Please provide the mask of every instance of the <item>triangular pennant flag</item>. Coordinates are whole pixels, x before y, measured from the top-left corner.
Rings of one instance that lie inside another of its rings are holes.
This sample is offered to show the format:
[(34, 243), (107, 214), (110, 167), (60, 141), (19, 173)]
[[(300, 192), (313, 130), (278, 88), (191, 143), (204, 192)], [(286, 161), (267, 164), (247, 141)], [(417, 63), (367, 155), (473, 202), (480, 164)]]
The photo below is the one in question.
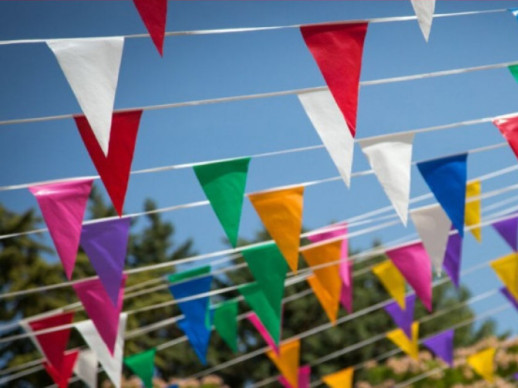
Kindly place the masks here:
[[(518, 82), (518, 65), (509, 65), (508, 68), (511, 74), (515, 80), (516, 81)], [(514, 11), (513, 14), (516, 12), (518, 13), (518, 11)]]
[(313, 274), (306, 279), (310, 285), (315, 295), (319, 301), (330, 321), (334, 324), (336, 323), (337, 316), (339, 308), (339, 297), (333, 296), (327, 291), (327, 287), (321, 282), (317, 276)]
[(427, 252), (434, 269), (439, 276), (441, 273), (449, 235), (452, 223), (440, 205), (437, 204), (412, 210), (410, 214), (413, 222)]
[[(304, 365), (306, 366), (301, 366), (298, 371), (298, 388), (310, 388), (311, 369), (310, 365)], [(291, 385), (284, 376), (279, 376), (278, 379), (280, 384), (285, 388), (293, 388)]]
[(82, 380), (88, 388), (97, 388), (97, 377), (98, 369), (97, 364), (98, 362), (96, 353), (92, 350), (88, 349), (80, 351), (78, 358), (74, 367), (74, 372), (78, 378)]
[(415, 321), (412, 325), (412, 337), (413, 338), (409, 339), (404, 332), (400, 329), (393, 330), (387, 333), (387, 338), (391, 340), (395, 344), (404, 352), (414, 359), (414, 360), (418, 360), (419, 356), (418, 344), (419, 328), (419, 323)]
[(93, 322), (103, 340), (106, 344), (111, 354), (113, 355), (116, 343), (120, 316), (123, 302), (125, 281), (127, 276), (124, 275), (120, 284), (117, 306), (113, 305), (101, 281), (97, 278), (73, 284), (75, 291), (83, 305), (88, 315)]
[(194, 166), (193, 168), (198, 180), (214, 211), (224, 229), (227, 236), (232, 246), (236, 247), (245, 189), (250, 158), (243, 158), (233, 160)]
[(518, 217), (514, 217), (509, 219), (498, 221), (492, 224), (494, 228), (514, 251), (518, 251)]
[(467, 171), (466, 164), (468, 153), (461, 154), (423, 162), (416, 164), (419, 170), (430, 189), (447, 214), (460, 235), (463, 236), (464, 230), (464, 221)]
[(75, 116), (74, 118), (82, 139), (118, 214), (122, 215), (124, 202), (128, 185), (129, 176), (142, 110), (114, 113), (111, 124), (111, 132), (108, 153), (105, 155), (97, 142), (87, 119), (83, 116)]
[(59, 368), (46, 361), (43, 363), (45, 368), (48, 373), (52, 378), (58, 388), (67, 388), (68, 386), (69, 380), (72, 375), (75, 364), (79, 354), (79, 350), (72, 350), (65, 353), (63, 359), (63, 363)]
[(330, 24), (301, 26), (300, 29), (305, 42), (316, 62), (329, 88), (347, 123), (349, 129), (353, 137), (355, 136), (359, 85), (364, 41), (368, 26), (366, 22), (354, 23)]
[[(481, 202), (480, 198), (469, 201), (470, 197), (480, 197), (481, 193), (481, 182), (477, 180), (468, 183), (466, 189), (465, 221), (465, 225), (468, 227), (481, 224)], [(471, 232), (476, 239), (480, 242), (482, 237), (481, 232), (481, 226), (477, 226), (470, 229)]]
[(197, 356), (202, 364), (205, 365), (207, 364), (207, 360), (206, 360), (208, 348), (211, 336), (211, 330), (207, 328), (206, 324), (202, 322), (190, 321), (185, 318), (178, 321), (177, 322), (178, 327), (184, 332)]
[(266, 192), (249, 195), (249, 199), (257, 212), (270, 236), (274, 239), (292, 271), (296, 273), (298, 266), (300, 236), (302, 225), (303, 195), (304, 187), (293, 188)]
[(412, 324), (414, 316), (415, 298), (415, 293), (406, 297), (405, 302), (406, 308), (402, 309), (397, 302), (392, 302), (384, 306), (385, 311), (390, 315), (395, 323), (401, 328), (408, 338), (412, 338)]
[(474, 370), (477, 373), (490, 383), (494, 383), (494, 357), (496, 352), (496, 348), (488, 348), (488, 349), (478, 352), (472, 355), (467, 358), (467, 362)]
[(419, 242), (398, 248), (386, 251), (387, 256), (389, 257), (415, 291), (417, 295), (430, 312), (432, 309), (432, 286), (431, 265), (430, 260), (426, 252), (422, 243)]
[(448, 276), (457, 289), (460, 284), (460, 272), (462, 253), (462, 237), (458, 234), (453, 234), (449, 236), (446, 251), (443, 263), (443, 267)]
[(333, 388), (350, 388), (352, 387), (354, 372), (354, 367), (350, 367), (334, 373), (323, 376), (322, 380), (328, 387)]
[(28, 187), (32, 194), (36, 197), (44, 219), (66, 273), (67, 277), (70, 281), (75, 264), (79, 244), (82, 222), (84, 215), (88, 198), (92, 187), (92, 179), (66, 182), (34, 186)]
[(389, 259), (372, 267), (372, 271), (379, 279), (384, 287), (391, 296), (399, 305), (403, 309), (405, 309), (405, 281), (399, 270), (397, 268)]
[(229, 300), (218, 305), (215, 310), (214, 317), (214, 325), (217, 332), (234, 353), (237, 353), (237, 326), (238, 304), (237, 300)]
[(517, 300), (518, 298), (518, 253), (513, 253), (496, 260), (490, 262), (490, 264), (493, 269), (506, 287)]
[(120, 388), (121, 386), (122, 365), (124, 344), (124, 338), (126, 327), (127, 317), (127, 313), (121, 313), (117, 330), (117, 336), (113, 355), (104, 342), (94, 324), (91, 320), (83, 321), (75, 324), (76, 329), (78, 330), (91, 350), (95, 352), (101, 366), (116, 388)]
[[(42, 334), (35, 334), (35, 338), (39, 345), (47, 361), (59, 372), (63, 367), (65, 350), (68, 343), (71, 328), (67, 328), (65, 329)], [(60, 313), (35, 320), (29, 321), (28, 324), (31, 330), (36, 332), (61, 326), (69, 325), (72, 323), (74, 316), (74, 312), (69, 312), (65, 313)]]
[(108, 156), (114, 103), (124, 43), (124, 37), (105, 37), (99, 38), (64, 39), (50, 40), (45, 41), (56, 57), (82, 110), (86, 117), (95, 137), (97, 143), (105, 156)]
[(508, 142), (516, 157), (518, 158), (518, 114), (513, 116), (507, 116), (498, 118), (493, 120), (493, 124), (497, 127), (503, 136)]
[(281, 344), (279, 354), (277, 354), (272, 350), (268, 351), (267, 355), (288, 382), (294, 388), (298, 388), (298, 374), (300, 354), (300, 340), (297, 339)]
[(153, 388), (153, 382), (154, 362), (156, 351), (155, 347), (146, 351), (130, 356), (124, 358), (124, 363), (141, 379), (143, 383), (146, 388)]
[(406, 227), (407, 222), (410, 191), (411, 163), (412, 155), (412, 146), (414, 134), (397, 134), (378, 140), (364, 140), (360, 142), (361, 147), (378, 179), (399, 217)]
[(134, 3), (150, 35), (153, 42), (161, 56), (163, 55), (163, 45), (165, 33), (167, 14), (167, 0), (133, 0)]
[(517, 311), (518, 309), (518, 300), (511, 294), (507, 288), (503, 287), (504, 288), (500, 288), (500, 291), (513, 306)]
[(113, 305), (117, 306), (127, 249), (131, 219), (129, 218), (123, 218), (88, 224), (84, 226), (81, 235), (81, 246), (85, 251), (97, 273)]
[(435, 0), (410, 0), (417, 17), (419, 26), (421, 30), (426, 42), (428, 42), (435, 8)]
[(266, 328), (258, 317), (254, 312), (250, 312), (252, 313), (247, 314), (247, 318), (252, 324), (260, 334), (263, 339), (264, 339), (268, 346), (276, 352), (278, 353), (279, 351), (278, 345), (277, 345), (272, 337)]
[(518, 8), (509, 8), (508, 11), (510, 11), (516, 19), (517, 17), (518, 19)]
[(342, 113), (336, 103), (332, 95), (327, 89), (323, 91), (309, 92), (299, 94), (298, 97), (313, 126), (327, 150), (332, 160), (339, 172), (347, 187), (350, 187), (354, 149), (354, 139)]
[(422, 341), (425, 346), (430, 350), (438, 357), (448, 364), (451, 367), (453, 367), (453, 349), (454, 330), (450, 329), (439, 333), (433, 336), (427, 338)]

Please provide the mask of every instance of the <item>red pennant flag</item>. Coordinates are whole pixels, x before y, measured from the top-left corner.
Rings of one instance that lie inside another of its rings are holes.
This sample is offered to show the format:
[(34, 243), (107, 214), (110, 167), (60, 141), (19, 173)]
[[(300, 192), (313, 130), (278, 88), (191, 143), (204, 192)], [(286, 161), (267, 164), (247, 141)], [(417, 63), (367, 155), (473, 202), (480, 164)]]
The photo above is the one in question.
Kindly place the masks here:
[(516, 157), (518, 158), (518, 114), (517, 116), (505, 117), (496, 118), (493, 123), (500, 131), (509, 144), (513, 151)]
[(75, 364), (77, 360), (79, 354), (79, 350), (72, 350), (64, 354), (63, 364), (61, 368), (57, 368), (47, 362), (44, 362), (44, 367), (55, 383), (59, 388), (67, 388), (68, 386), (69, 380), (72, 375)]
[(78, 116), (74, 117), (81, 136), (89, 154), (105, 186), (115, 208), (119, 215), (122, 215), (123, 206), (127, 189), (129, 176), (142, 110), (115, 113), (113, 114), (109, 147), (107, 156), (105, 156), (97, 141), (93, 132), (85, 116)]
[(167, 10), (167, 0), (133, 0), (134, 3), (150, 35), (152, 40), (161, 56), (163, 55), (163, 45), (165, 33)]
[(350, 23), (302, 26), (300, 30), (307, 46), (314, 58), (336, 102), (343, 114), (353, 138), (356, 133), (356, 122), (359, 84), (364, 41), (368, 25), (367, 21), (359, 23)]

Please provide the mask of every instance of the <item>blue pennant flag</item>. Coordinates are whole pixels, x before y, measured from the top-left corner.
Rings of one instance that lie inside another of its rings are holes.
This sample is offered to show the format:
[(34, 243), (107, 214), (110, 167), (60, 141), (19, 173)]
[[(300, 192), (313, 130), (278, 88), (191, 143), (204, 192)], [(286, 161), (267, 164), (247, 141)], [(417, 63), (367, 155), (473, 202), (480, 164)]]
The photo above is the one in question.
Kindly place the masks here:
[(196, 322), (190, 321), (186, 318), (177, 321), (178, 328), (179, 326), (184, 332), (197, 355), (203, 365), (207, 365), (206, 357), (210, 340), (211, 334), (211, 329), (206, 328), (205, 322)]

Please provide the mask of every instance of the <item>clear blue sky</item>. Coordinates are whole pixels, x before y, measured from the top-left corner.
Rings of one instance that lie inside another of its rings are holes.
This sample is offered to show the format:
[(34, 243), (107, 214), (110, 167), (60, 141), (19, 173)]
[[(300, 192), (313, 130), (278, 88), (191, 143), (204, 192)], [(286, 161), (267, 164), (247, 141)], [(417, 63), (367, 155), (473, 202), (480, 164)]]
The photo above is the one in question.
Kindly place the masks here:
[[(122, 108), (317, 86), (325, 84), (297, 29), (278, 31), (166, 38), (163, 58), (159, 57), (149, 38), (126, 40), (115, 106)], [(137, 169), (238, 156), (317, 144), (321, 143), (295, 96), (144, 112), (132, 167)], [(424, 41), (416, 21), (370, 25), (365, 44), (362, 80), (367, 80), (518, 60), (518, 22), (508, 13), (435, 19), (428, 45)], [(506, 69), (387, 85), (363, 87), (360, 92), (357, 134), (359, 138), (518, 111), (518, 87)], [(414, 14), (409, 1), (169, 1), (167, 31), (296, 24)], [(0, 39), (89, 37), (141, 33), (146, 31), (131, 1), (0, 1)], [(61, 121), (0, 127), (0, 186), (58, 178), (96, 174), (72, 120)], [(79, 107), (51, 51), (43, 44), (0, 46), (0, 120), (79, 112)], [(342, 182), (324, 184), (306, 189), (304, 225), (312, 229), (390, 204), (374, 176), (354, 178), (349, 191)], [(338, 175), (325, 150), (252, 160), (247, 192)], [(145, 198), (151, 197), (162, 207), (205, 199), (192, 171), (186, 170), (135, 176), (131, 178), (124, 212), (138, 212)], [(487, 124), (415, 136), (413, 160), (432, 158), (504, 141), (492, 124)], [(176, 225), (178, 240), (192, 237), (199, 253), (222, 249), (223, 232), (209, 206), (163, 214)], [(483, 244), (477, 244), (471, 235), (465, 235), (463, 269), (511, 253), (493, 230), (483, 230)], [(510, 149), (502, 149), (468, 157), (469, 178), (517, 163)], [(437, 1), (436, 13), (518, 7), (518, 1)], [(398, 226), (351, 240), (352, 249), (367, 249), (375, 238), (387, 242), (415, 231), (410, 227)], [(9, 208), (21, 211), (37, 205), (28, 190), (0, 192), (0, 202)], [(500, 285), (490, 268), (461, 280), (477, 294)], [(250, 238), (261, 225), (250, 204), (245, 201), (240, 235)], [(486, 191), (516, 183), (518, 177), (517, 172), (483, 184)], [(429, 192), (416, 169), (414, 168), (411, 197)], [(501, 329), (512, 329), (517, 316), (513, 310), (498, 316)], [(504, 301), (498, 296), (473, 306), (480, 312)], [(356, 147), (354, 171), (368, 169), (365, 158)], [(483, 202), (486, 206), (505, 196)]]

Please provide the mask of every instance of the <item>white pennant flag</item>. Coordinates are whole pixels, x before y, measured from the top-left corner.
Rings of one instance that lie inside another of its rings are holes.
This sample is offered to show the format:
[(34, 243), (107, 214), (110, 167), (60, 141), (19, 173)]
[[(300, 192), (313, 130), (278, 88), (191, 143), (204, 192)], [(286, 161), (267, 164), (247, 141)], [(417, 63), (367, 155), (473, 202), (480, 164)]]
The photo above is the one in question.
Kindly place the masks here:
[(81, 380), (85, 383), (87, 387), (92, 388), (97, 388), (97, 375), (98, 371), (97, 364), (97, 357), (94, 351), (90, 350), (84, 350), (80, 352), (74, 367), (74, 372), (80, 380)]
[(411, 0), (411, 2), (418, 20), (419, 25), (425, 39), (427, 43), (429, 38), (432, 23), (435, 6), (435, 0)]
[(87, 119), (103, 152), (107, 156), (109, 143), (112, 117), (115, 96), (124, 43), (124, 37), (67, 39), (47, 40), (47, 44), (56, 57), (77, 99), (79, 104)]
[(439, 204), (434, 205), (411, 210), (411, 217), (435, 270), (439, 276), (442, 272), (442, 266), (445, 254), (451, 226), (451, 221), (445, 212)]
[(113, 357), (105, 343), (100, 336), (92, 321), (91, 320), (79, 322), (75, 325), (76, 329), (80, 332), (88, 346), (95, 352), (99, 362), (110, 379), (116, 388), (120, 388), (121, 384), (122, 365), (123, 359), (124, 339), (127, 317), (127, 313), (121, 313), (120, 317), (117, 337)]
[(329, 90), (324, 91), (310, 92), (298, 94), (299, 99), (319, 136), (324, 144), (339, 172), (348, 187), (350, 186), (351, 173), (352, 167), (354, 144), (354, 139), (348, 127), (343, 115)]
[(410, 188), (411, 167), (413, 134), (398, 134), (388, 137), (384, 135), (383, 139), (361, 140), (360, 143), (362, 150), (368, 159), (370, 165), (404, 225), (407, 225)]

